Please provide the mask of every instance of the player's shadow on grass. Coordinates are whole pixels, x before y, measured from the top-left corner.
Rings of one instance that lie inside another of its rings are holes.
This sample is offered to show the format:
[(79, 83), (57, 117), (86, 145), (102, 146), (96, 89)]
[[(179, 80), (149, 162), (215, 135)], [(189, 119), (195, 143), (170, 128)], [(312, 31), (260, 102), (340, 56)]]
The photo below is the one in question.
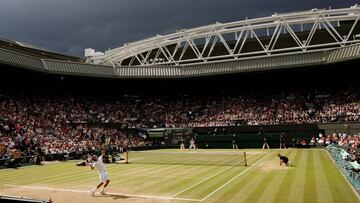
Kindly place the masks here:
[(115, 199), (113, 200), (122, 199), (134, 198), (141, 199), (145, 199), (141, 197), (134, 197), (125, 195), (117, 194), (106, 194), (104, 195), (94, 195), (93, 197), (99, 198), (97, 197), (110, 198), (108, 197)]

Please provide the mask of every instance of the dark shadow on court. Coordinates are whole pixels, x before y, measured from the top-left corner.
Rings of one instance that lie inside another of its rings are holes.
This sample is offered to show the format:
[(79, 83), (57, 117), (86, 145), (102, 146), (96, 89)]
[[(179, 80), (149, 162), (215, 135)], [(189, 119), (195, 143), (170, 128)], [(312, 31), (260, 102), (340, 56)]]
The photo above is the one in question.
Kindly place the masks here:
[(126, 199), (130, 198), (137, 199), (147, 199), (143, 197), (125, 196), (127, 195), (115, 194), (106, 194), (104, 195), (93, 195), (93, 197), (99, 198), (103, 197), (104, 198), (110, 198), (108, 197), (115, 199), (115, 200), (118, 199)]

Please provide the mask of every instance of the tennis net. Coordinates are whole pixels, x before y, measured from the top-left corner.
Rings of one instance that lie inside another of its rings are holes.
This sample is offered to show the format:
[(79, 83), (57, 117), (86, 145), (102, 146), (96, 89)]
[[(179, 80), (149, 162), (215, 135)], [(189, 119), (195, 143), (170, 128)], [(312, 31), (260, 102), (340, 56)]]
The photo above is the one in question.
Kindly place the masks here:
[(244, 152), (198, 152), (171, 152), (149, 151), (130, 151), (125, 153), (125, 162), (132, 164), (158, 164), (181, 165), (204, 165), (227, 166), (235, 166), (246, 165), (246, 153)]

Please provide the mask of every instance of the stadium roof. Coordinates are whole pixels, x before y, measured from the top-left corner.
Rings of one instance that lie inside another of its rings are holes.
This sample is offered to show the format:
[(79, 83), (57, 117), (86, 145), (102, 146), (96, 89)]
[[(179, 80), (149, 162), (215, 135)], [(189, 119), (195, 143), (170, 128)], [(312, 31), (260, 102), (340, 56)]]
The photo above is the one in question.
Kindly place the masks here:
[(60, 53), (44, 48), (22, 42), (14, 41), (7, 39), (0, 38), (0, 48), (11, 50), (28, 55), (33, 56), (40, 58), (54, 59), (58, 60), (71, 61), (78, 62), (82, 62), (85, 60), (81, 58)]
[(253, 57), (262, 56), (275, 56), (283, 53), (298, 52), (296, 53), (306, 52), (310, 50), (323, 50), (334, 47), (343, 47), (351, 44), (360, 42), (360, 25), (359, 21), (360, 11), (360, 7), (356, 5), (349, 8), (337, 9), (314, 9), (306, 11), (278, 14), (276, 13), (272, 16), (226, 23), (218, 23), (186, 30), (184, 29), (171, 34), (154, 36), (154, 37), (131, 43), (128, 43), (121, 47), (106, 51), (104, 55), (91, 57), (86, 60), (90, 63), (109, 65), (116, 67), (123, 66), (144, 66), (161, 65), (184, 66), (212, 63), (213, 62), (224, 62), (248, 59)]
[(244, 72), (267, 70), (282, 69), (323, 65), (356, 59), (360, 59), (360, 44), (355, 44), (349, 46), (321, 51), (311, 51), (297, 54), (291, 53), (285, 53), (280, 55), (269, 57), (260, 56), (252, 59), (216, 63), (195, 65), (183, 67), (179, 66), (159, 66), (143, 67), (139, 66), (125, 67), (114, 67), (102, 65), (96, 65), (77, 62), (72, 62), (40, 58), (23, 54), (10, 50), (0, 48), (0, 64), (6, 64), (34, 71), (45, 72), (45, 73), (95, 77), (108, 78), (175, 78), (194, 77), (214, 75), (239, 73)]
[[(194, 77), (255, 71), (292, 68), (323, 65), (356, 59), (360, 59), (360, 7), (355, 6), (350, 8), (327, 10), (314, 10), (283, 14), (274, 14), (273, 16), (224, 24), (218, 24), (191, 29), (164, 36), (159, 36), (130, 44), (107, 52), (102, 56), (97, 56), (86, 60), (101, 59), (101, 64), (84, 63), (79, 58), (63, 55), (15, 42), (0, 39), (0, 63), (6, 64), (35, 71), (57, 74), (113, 78), (175, 78)], [(233, 37), (237, 36), (236, 40), (228, 40), (228, 34)], [(121, 63), (116, 61), (123, 57)], [(204, 41), (198, 40), (199, 36)], [(176, 59), (177, 54), (180, 58)]]

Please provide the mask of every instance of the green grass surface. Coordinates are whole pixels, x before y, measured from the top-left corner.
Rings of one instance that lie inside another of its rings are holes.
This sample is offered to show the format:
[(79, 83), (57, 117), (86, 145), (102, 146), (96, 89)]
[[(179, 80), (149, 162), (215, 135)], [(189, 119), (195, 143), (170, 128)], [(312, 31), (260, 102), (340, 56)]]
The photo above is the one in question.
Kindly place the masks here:
[[(159, 201), (184, 202), (307, 202), (330, 202), (353, 203), (360, 202), (356, 195), (333, 163), (325, 150), (317, 149), (289, 149), (287, 150), (248, 150), (248, 166), (239, 165), (233, 166), (228, 164), (208, 165), (203, 165), (190, 164), (186, 165), (176, 164), (142, 164), (134, 162), (130, 164), (110, 164), (106, 165), (111, 181), (107, 192), (130, 197), (143, 196), (148, 200), (155, 202)], [(11, 195), (32, 194), (33, 197), (43, 197), (47, 194), (52, 197), (54, 192), (66, 192), (66, 195), (87, 196), (91, 196), (86, 192), (98, 184), (98, 174), (87, 167), (77, 167), (74, 161), (52, 163), (41, 166), (28, 166), (15, 169), (0, 169), (0, 194), (6, 194), (11, 188)], [(290, 167), (279, 166), (278, 158), (274, 155), (280, 153), (288, 156), (293, 163)], [(200, 150), (196, 152), (185, 151), (182, 153), (200, 153), (209, 152), (213, 153), (230, 152), (235, 150)], [(224, 156), (224, 159), (237, 156), (241, 159), (243, 150), (238, 150), (239, 154), (229, 155)], [(155, 152), (179, 152), (179, 150), (159, 150)], [(107, 202), (111, 199), (101, 198), (95, 202)], [(156, 154), (156, 159), (162, 159), (162, 155)], [(24, 190), (30, 190), (34, 193), (24, 193)], [(211, 154), (207, 153), (206, 157), (211, 158)]]

